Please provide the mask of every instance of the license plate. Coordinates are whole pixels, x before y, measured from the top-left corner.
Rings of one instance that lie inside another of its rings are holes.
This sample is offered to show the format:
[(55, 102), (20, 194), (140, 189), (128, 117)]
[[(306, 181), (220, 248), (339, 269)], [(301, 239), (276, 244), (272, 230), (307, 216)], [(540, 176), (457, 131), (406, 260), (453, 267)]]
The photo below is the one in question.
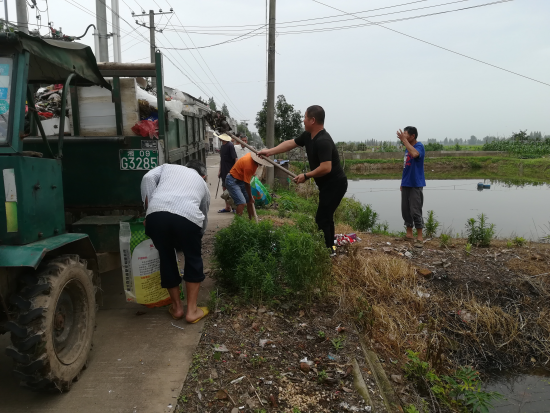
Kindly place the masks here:
[(120, 170), (149, 170), (153, 169), (158, 166), (158, 151), (152, 150), (119, 150), (120, 160)]

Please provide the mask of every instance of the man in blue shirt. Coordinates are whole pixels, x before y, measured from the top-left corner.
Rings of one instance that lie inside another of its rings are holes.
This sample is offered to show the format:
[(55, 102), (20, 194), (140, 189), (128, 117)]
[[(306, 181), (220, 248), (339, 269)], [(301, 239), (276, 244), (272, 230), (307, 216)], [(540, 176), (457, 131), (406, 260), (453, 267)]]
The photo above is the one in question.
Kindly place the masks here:
[(424, 226), (424, 222), (422, 213), (423, 201), (423, 187), (426, 186), (424, 171), (424, 166), (425, 150), (423, 144), (417, 141), (418, 133), (416, 127), (407, 126), (402, 133), (401, 129), (397, 132), (397, 136), (405, 146), (404, 162), (402, 179), (400, 188), (401, 194), (401, 206), (402, 214), (406, 228), (406, 239), (410, 240), (414, 240), (413, 233), (413, 226), (417, 231), (417, 237), (414, 244), (415, 248), (423, 248), (423, 237), (422, 233)]

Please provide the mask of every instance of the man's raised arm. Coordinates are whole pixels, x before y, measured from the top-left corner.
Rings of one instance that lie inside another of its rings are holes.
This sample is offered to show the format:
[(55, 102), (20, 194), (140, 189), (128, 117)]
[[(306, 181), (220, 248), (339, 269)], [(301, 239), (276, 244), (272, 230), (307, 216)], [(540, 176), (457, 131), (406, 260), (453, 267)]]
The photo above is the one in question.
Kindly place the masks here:
[(273, 148), (269, 149), (264, 149), (258, 152), (258, 155), (263, 156), (271, 156), (273, 155), (282, 153), (287, 152), (297, 147), (299, 147), (298, 146), (293, 138), (289, 140), (285, 141)]

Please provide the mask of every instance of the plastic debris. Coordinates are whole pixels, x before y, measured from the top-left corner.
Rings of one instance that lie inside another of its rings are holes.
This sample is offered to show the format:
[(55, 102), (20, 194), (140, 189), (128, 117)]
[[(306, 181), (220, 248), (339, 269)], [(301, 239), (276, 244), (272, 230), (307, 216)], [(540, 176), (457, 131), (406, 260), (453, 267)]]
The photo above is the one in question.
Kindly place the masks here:
[(241, 382), (246, 376), (242, 376), (230, 382), (230, 384), (236, 384)]
[(214, 347), (214, 351), (219, 352), (229, 352), (228, 348), (224, 345), (223, 344), (221, 345), (215, 345)]

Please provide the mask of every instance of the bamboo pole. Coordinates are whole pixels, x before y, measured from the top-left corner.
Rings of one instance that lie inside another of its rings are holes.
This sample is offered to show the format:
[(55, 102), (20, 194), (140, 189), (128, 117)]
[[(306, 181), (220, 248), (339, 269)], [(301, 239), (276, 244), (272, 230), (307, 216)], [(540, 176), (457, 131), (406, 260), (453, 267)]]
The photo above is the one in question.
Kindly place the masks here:
[[(273, 165), (273, 166), (278, 168), (283, 171), (289, 175), (293, 178), (296, 178), (297, 175), (296, 175), (287, 169), (278, 164), (269, 158), (265, 157), (261, 157), (264, 159)], [(225, 132), (226, 134), (230, 136), (234, 139), (239, 143), (243, 145), (247, 148), (252, 151), (256, 154), (258, 154), (258, 151), (240, 139), (230, 132)]]

